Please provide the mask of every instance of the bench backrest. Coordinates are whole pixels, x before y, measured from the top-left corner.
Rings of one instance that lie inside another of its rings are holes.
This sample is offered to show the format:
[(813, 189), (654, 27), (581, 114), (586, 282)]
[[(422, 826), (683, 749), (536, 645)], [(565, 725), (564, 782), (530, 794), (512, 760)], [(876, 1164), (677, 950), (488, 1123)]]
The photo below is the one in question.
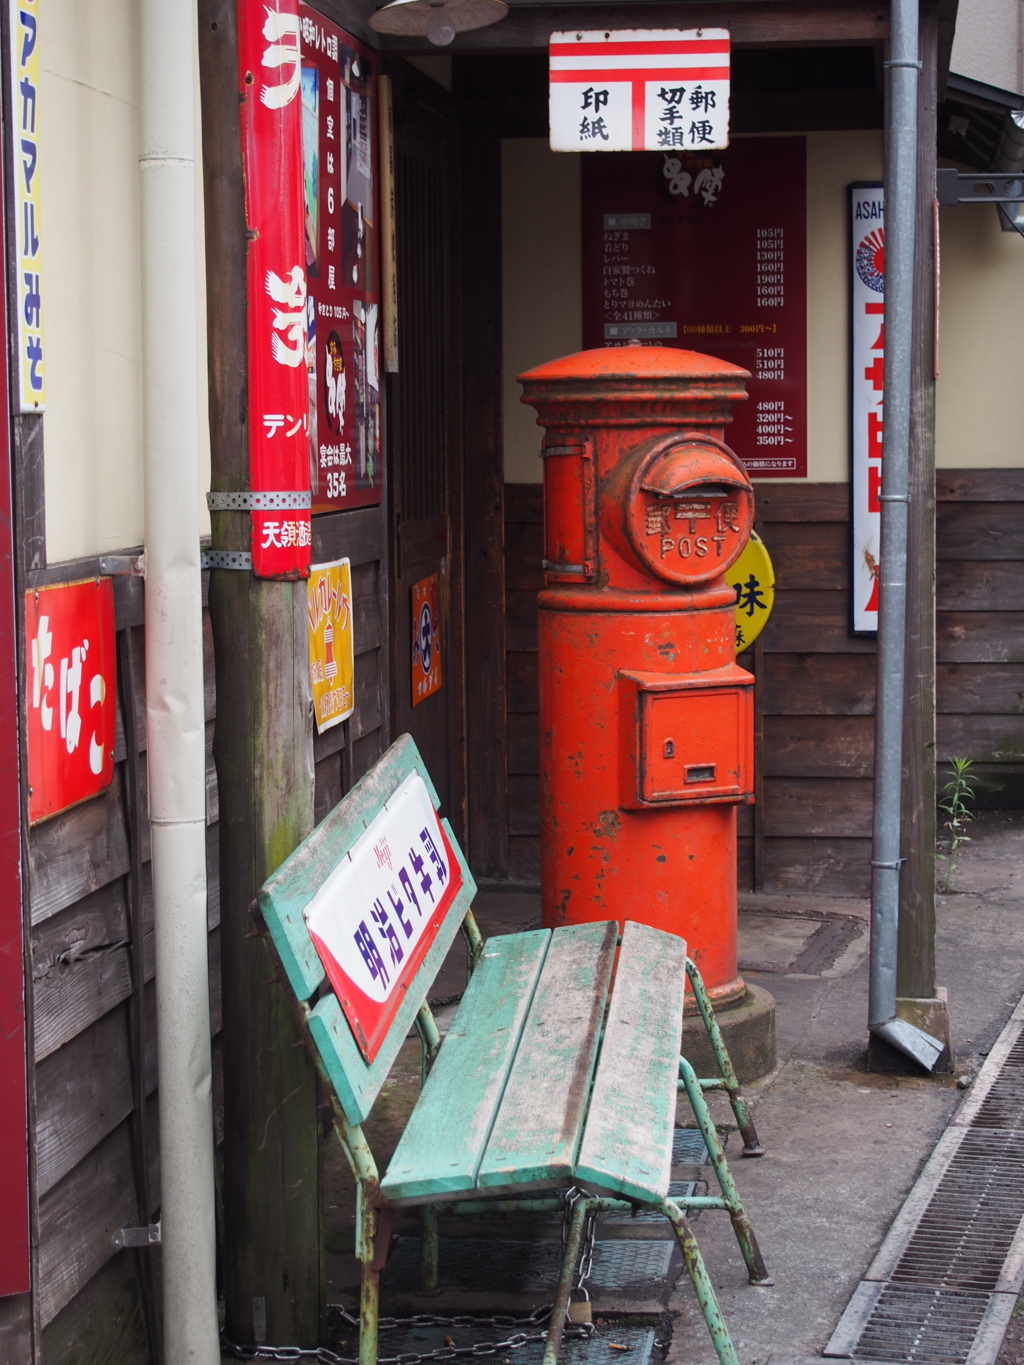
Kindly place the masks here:
[[(412, 818), (424, 808), (423, 785), (435, 812), (441, 804), (412, 736), (403, 734), (263, 886), (256, 898), (289, 984), (299, 1001), (310, 1003), (326, 983), (329, 988), (309, 1011), (308, 1027), (349, 1123), (364, 1122), (436, 977), (476, 893), (476, 886), (447, 819), (440, 822), (447, 848), (438, 850), (424, 821)], [(439, 904), (437, 875), (444, 861), (450, 862), (451, 882)]]

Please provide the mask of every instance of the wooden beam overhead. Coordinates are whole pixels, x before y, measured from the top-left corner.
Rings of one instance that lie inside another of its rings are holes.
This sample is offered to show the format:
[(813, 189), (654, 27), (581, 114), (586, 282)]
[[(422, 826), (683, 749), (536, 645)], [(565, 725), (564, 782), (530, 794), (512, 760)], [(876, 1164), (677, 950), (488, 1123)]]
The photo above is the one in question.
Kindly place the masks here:
[[(883, 0), (732, 0), (732, 4), (710, 0), (678, 0), (674, 3), (651, 4), (622, 0), (617, 4), (594, 4), (585, 0), (559, 5), (518, 4), (513, 0), (509, 15), (498, 24), (458, 35), (446, 54), (497, 52), (526, 52), (547, 47), (550, 32), (574, 29), (600, 29), (608, 27), (657, 28), (729, 27), (734, 45), (742, 47), (855, 45), (884, 43), (888, 27), (888, 4)], [(401, 39), (386, 37), (377, 39), (382, 51), (437, 54), (439, 50), (424, 39)]]

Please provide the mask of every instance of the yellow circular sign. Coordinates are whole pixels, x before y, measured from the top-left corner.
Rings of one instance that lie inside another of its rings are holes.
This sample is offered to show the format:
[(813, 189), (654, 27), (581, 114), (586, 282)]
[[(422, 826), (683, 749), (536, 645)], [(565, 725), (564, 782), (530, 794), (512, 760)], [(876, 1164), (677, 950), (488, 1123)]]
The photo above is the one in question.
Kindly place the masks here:
[(737, 655), (749, 647), (764, 628), (773, 607), (775, 586), (773, 566), (766, 547), (756, 532), (752, 532), (745, 548), (726, 575), (728, 581), (735, 588), (737, 596), (735, 612)]

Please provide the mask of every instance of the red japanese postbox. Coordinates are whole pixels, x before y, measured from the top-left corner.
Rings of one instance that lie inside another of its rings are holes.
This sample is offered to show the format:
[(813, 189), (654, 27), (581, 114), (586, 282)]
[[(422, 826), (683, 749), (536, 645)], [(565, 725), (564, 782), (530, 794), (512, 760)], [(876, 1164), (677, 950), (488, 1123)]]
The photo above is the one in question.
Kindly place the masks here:
[(611, 918), (637, 920), (684, 936), (717, 1005), (732, 1003), (746, 995), (736, 960), (736, 806), (753, 798), (753, 677), (735, 663), (735, 591), (726, 574), (747, 543), (753, 524), (753, 491), (743, 465), (722, 440), (734, 404), (746, 398), (746, 370), (687, 350), (632, 345), (581, 352), (522, 374), (523, 400), (537, 408), (543, 436), (546, 587), (539, 597), (539, 640), (542, 905), (546, 926)]

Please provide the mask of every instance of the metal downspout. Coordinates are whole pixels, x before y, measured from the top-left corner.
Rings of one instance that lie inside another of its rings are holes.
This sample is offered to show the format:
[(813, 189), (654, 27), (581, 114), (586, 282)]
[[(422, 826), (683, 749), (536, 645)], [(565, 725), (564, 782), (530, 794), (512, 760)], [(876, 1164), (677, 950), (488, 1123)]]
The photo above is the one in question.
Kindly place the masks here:
[(162, 1259), (165, 1361), (174, 1365), (220, 1365), (216, 1308), (213, 1143), (205, 845), (205, 764), (199, 526), (199, 446), (194, 129), (194, 9), (188, 0), (140, 0), (141, 72), (141, 174), (146, 591), (145, 600), (148, 760), (156, 955), (157, 1041), (160, 1115)]
[(877, 668), (869, 1006), (869, 1031), (932, 1071), (945, 1044), (896, 1016), (897, 933), (899, 906), (902, 758), (907, 584), (911, 362), (913, 318), (917, 159), (918, 51), (918, 0), (892, 0), (887, 143), (885, 189), (885, 346), (883, 404), (884, 418), (880, 569), (880, 602)]

